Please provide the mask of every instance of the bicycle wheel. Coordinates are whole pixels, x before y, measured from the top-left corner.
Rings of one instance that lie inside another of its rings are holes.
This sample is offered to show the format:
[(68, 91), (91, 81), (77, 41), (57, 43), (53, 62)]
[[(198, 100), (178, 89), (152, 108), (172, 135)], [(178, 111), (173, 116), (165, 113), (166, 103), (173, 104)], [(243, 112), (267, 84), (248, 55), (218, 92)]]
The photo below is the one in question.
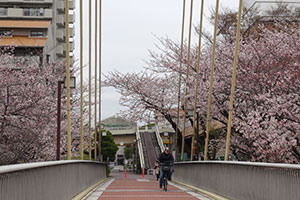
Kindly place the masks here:
[(167, 191), (167, 187), (168, 183), (167, 181), (169, 180), (165, 177), (164, 178), (164, 190)]

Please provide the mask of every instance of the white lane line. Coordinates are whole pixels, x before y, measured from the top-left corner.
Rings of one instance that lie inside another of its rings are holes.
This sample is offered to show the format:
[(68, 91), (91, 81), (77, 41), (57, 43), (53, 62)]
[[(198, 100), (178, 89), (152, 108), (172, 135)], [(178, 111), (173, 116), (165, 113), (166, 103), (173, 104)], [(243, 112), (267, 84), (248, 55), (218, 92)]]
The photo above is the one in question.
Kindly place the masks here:
[(186, 188), (178, 185), (174, 183), (170, 182), (169, 183), (169, 184), (175, 187), (176, 187), (181, 190), (184, 191), (189, 194), (201, 200), (212, 200), (212, 199), (206, 196), (202, 195), (201, 194), (190, 191)]
[(149, 182), (149, 179), (137, 179), (138, 182)]
[(158, 198), (162, 199), (167, 198), (171, 198), (175, 199), (173, 198), (187, 199), (191, 199), (191, 196), (189, 195), (104, 195), (101, 197), (112, 198), (119, 198), (117, 199), (128, 198), (126, 199), (131, 198), (149, 198), (153, 200), (153, 198)]
[(108, 187), (115, 179), (116, 178), (112, 178), (112, 179), (108, 181), (104, 184), (98, 187), (86, 200), (98, 200), (99, 198)]

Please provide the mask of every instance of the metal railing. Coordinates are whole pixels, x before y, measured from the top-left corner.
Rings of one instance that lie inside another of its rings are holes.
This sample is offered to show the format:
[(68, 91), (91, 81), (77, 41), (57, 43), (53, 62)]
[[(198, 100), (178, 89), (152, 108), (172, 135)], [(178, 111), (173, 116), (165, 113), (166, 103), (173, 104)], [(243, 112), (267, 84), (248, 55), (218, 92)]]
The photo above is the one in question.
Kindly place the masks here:
[(155, 131), (158, 143), (160, 147), (161, 152), (165, 151), (164, 150), (163, 140), (162, 139), (160, 135), (159, 128), (156, 122), (155, 125)]
[(0, 200), (19, 200), (21, 199), (27, 200), (66, 200), (71, 199), (78, 194), (94, 184), (106, 178), (106, 164), (97, 162), (87, 161), (53, 161), (49, 162), (46, 162), (23, 164), (3, 166), (0, 167)]
[(137, 127), (136, 136), (137, 143), (138, 147), (138, 151), (139, 155), (141, 168), (144, 169), (145, 167), (145, 162), (143, 153), (143, 149), (142, 145), (141, 138), (139, 130), (139, 127)]
[(208, 161), (199, 161), (197, 162), (183, 162), (175, 164), (175, 172), (173, 178), (176, 181), (196, 187), (228, 198), (234, 200), (296, 200), (300, 199), (300, 165), (278, 164), (262, 163), (240, 162)]

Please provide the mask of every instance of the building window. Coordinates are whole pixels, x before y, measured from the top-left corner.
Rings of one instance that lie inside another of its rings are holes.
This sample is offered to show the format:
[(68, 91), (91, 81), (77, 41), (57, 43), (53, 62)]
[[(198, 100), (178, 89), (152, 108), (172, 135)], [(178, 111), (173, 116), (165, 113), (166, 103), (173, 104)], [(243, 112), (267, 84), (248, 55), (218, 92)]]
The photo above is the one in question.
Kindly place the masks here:
[(33, 37), (44, 37), (44, 32), (42, 31), (31, 31), (31, 32), (30, 36)]
[(12, 36), (12, 30), (0, 30), (0, 37), (8, 37)]
[(0, 16), (7, 16), (7, 8), (0, 8)]
[(44, 9), (42, 8), (24, 8), (23, 11), (23, 15), (26, 16), (44, 16)]

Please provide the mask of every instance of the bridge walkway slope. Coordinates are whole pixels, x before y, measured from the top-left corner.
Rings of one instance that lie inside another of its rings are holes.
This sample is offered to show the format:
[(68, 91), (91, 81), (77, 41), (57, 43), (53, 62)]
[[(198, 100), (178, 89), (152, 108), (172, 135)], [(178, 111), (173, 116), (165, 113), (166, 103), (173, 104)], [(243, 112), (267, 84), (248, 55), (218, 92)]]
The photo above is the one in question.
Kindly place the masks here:
[(92, 193), (85, 200), (131, 200), (135, 199), (142, 200), (157, 199), (157, 200), (161, 199), (165, 200), (170, 199), (199, 200), (212, 200), (212, 199), (203, 195), (179, 186), (172, 183), (169, 184), (168, 191), (166, 192), (159, 188), (158, 181), (151, 175), (146, 175), (144, 180), (141, 175), (137, 175), (132, 173), (127, 173), (127, 179), (125, 179), (123, 173), (112, 173), (112, 178), (104, 184), (100, 186)]

